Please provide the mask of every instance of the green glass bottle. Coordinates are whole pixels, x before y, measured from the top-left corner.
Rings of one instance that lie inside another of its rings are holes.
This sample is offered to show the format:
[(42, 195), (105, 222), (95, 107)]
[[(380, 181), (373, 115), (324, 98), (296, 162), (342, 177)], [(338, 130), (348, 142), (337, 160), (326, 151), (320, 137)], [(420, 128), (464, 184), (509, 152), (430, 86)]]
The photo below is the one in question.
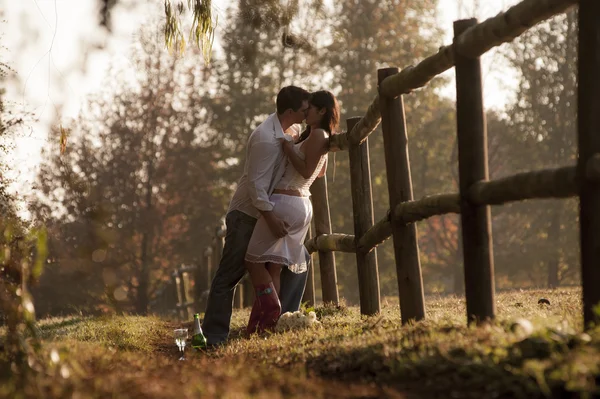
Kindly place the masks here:
[(199, 318), (199, 314), (197, 312), (194, 316), (194, 330), (191, 343), (192, 348), (198, 350), (206, 348), (206, 339), (202, 331)]

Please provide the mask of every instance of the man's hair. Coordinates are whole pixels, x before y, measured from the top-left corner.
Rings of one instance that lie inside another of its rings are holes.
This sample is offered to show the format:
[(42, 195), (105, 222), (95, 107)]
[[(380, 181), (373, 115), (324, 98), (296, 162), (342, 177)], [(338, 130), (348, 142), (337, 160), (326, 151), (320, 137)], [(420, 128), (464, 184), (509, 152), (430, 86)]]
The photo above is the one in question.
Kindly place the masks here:
[(277, 108), (277, 114), (283, 114), (287, 109), (291, 109), (294, 111), (298, 111), (301, 107), (303, 102), (310, 100), (310, 93), (302, 88), (295, 86), (286, 86), (281, 89), (278, 94), (276, 102)]

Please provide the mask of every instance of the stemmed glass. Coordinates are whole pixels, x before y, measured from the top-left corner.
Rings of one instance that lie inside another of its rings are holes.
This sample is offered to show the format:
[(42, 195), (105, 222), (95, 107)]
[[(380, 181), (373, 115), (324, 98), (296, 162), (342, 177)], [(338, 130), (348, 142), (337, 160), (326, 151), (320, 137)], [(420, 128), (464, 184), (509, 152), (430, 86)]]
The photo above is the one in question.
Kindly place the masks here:
[(188, 337), (188, 329), (184, 328), (180, 328), (182, 329), (176, 329), (174, 330), (174, 334), (175, 342), (178, 347), (180, 352), (182, 353), (180, 358), (178, 359), (181, 360), (185, 360), (184, 354), (184, 350), (186, 345), (186, 341)]

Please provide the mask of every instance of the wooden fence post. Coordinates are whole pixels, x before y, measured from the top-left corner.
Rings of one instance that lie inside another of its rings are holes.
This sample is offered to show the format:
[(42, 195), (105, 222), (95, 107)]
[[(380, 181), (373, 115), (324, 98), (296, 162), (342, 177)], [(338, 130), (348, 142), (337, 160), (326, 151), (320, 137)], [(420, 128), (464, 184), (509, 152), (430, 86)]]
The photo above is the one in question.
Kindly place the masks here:
[(187, 320), (188, 316), (187, 307), (185, 306), (186, 302), (185, 285), (184, 281), (183, 274), (180, 269), (177, 270), (178, 274), (178, 279), (179, 283), (178, 286), (180, 294), (179, 299), (180, 297), (179, 303), (181, 318), (183, 320)]
[(179, 316), (179, 310), (177, 306), (179, 298), (179, 292), (177, 283), (176, 278), (176, 274), (174, 271), (171, 275), (171, 281), (168, 285), (168, 290), (167, 288), (168, 293), (169, 301), (168, 299), (169, 306), (166, 310), (168, 311), (167, 314), (172, 315), (173, 309), (178, 318)]
[[(466, 57), (455, 51), (456, 93), (459, 176), (459, 188), (461, 200), (461, 219), (465, 276), (465, 285), (467, 316), (468, 322), (481, 322), (495, 318), (494, 280), (494, 270), (490, 206), (475, 206), (466, 199), (469, 188), (476, 182), (489, 179), (488, 172), (487, 135), (482, 95), (481, 67), (479, 57)], [(464, 31), (477, 23), (476, 19), (454, 21), (454, 40)]]
[(177, 314), (180, 320), (185, 320), (185, 316), (183, 313), (184, 311), (181, 305), (185, 302), (182, 296), (181, 283), (179, 269), (176, 269), (172, 274), (173, 284), (175, 288), (177, 296), (177, 302), (176, 306), (177, 310)]
[[(400, 202), (413, 200), (413, 194), (408, 151), (408, 140), (405, 122), (404, 106), (402, 96), (394, 98), (387, 98), (380, 94), (380, 108), (381, 114), (390, 207), (393, 211)], [(407, 225), (396, 223), (391, 219), (400, 302), (401, 318), (403, 324), (413, 320), (423, 320), (425, 316), (423, 286), (416, 227), (415, 222)], [(398, 73), (398, 68), (385, 68), (378, 70), (378, 86), (386, 77)]]
[(234, 299), (233, 308), (242, 309), (244, 308), (243, 295), (244, 287), (241, 281), (239, 282), (235, 288), (234, 295)]
[[(314, 262), (312, 254), (310, 254), (310, 266), (308, 270), (306, 286), (303, 295), (302, 302), (306, 302), (310, 307), (314, 306), (316, 302), (315, 295), (314, 267)], [(305, 242), (312, 238), (312, 222), (308, 230)]]
[(205, 267), (203, 277), (204, 282), (205, 280), (205, 289), (210, 290), (212, 279), (213, 271), (212, 273), (213, 265), (213, 250), (212, 246), (208, 246), (204, 252), (204, 261)]
[(194, 301), (197, 311), (200, 311), (201, 307), (201, 300), (203, 292), (205, 291), (208, 284), (205, 280), (204, 276), (206, 275), (206, 266), (207, 268), (205, 257), (203, 256), (198, 263), (196, 268), (193, 274), (194, 276)]
[(580, 234), (583, 300), (584, 327), (587, 329), (600, 321), (600, 316), (593, 310), (600, 302), (600, 266), (600, 182), (585, 178), (587, 167), (594, 155), (600, 154), (600, 80), (598, 73), (600, 66), (600, 2), (596, 0), (580, 0), (579, 4), (578, 65), (578, 145), (579, 155), (577, 165), (577, 172), (579, 179), (580, 214)]
[[(368, 138), (362, 144), (350, 143), (349, 150), (350, 169), (355, 238), (356, 242), (374, 225), (372, 194)], [(357, 249), (356, 256), (361, 314), (368, 315), (378, 314), (381, 310), (380, 299), (380, 288), (378, 272), (377, 251), (374, 249), (366, 253)], [(347, 131), (351, 131), (361, 117), (347, 118)]]
[(242, 281), (243, 287), (243, 299), (244, 307), (252, 307), (255, 299), (254, 288), (251, 281), (249, 277), (249, 275), (246, 275)]
[[(313, 222), (315, 225), (315, 232), (317, 237), (323, 234), (332, 234), (331, 226), (326, 177), (322, 177), (315, 180), (310, 189), (312, 195), (313, 213)], [(322, 298), (324, 303), (330, 303), (339, 304), (339, 296), (337, 284), (337, 276), (336, 271), (335, 256), (332, 251), (318, 251), (320, 270), (322, 289)]]
[(189, 271), (181, 271), (181, 289), (183, 302), (182, 303), (183, 312), (184, 320), (187, 320), (191, 318), (194, 310), (193, 306), (193, 302), (191, 300), (190, 292), (190, 288)]

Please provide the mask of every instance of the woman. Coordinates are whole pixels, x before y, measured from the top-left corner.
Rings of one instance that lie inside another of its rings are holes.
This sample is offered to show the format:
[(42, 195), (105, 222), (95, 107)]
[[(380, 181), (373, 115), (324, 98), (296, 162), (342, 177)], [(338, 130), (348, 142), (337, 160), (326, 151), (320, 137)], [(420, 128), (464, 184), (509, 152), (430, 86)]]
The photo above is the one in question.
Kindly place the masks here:
[(284, 140), (282, 149), (288, 158), (283, 177), (277, 184), (270, 199), (274, 204), (273, 213), (286, 223), (288, 234), (281, 238), (275, 237), (262, 217), (258, 220), (248, 247), (245, 259), (245, 263), (256, 291), (256, 298), (247, 328), (248, 333), (264, 330), (275, 326), (280, 315), (281, 307), (278, 296), (280, 287), (280, 274), (283, 267), (288, 267), (292, 272), (301, 273), (307, 271), (307, 256), (304, 242), (312, 216), (312, 205), (309, 198), (309, 189), (316, 178), (324, 175), (327, 167), (327, 155), (330, 135), (337, 129), (339, 121), (339, 107), (335, 96), (327, 91), (319, 91), (312, 94), (306, 114), (307, 129), (303, 132), (296, 143)]

